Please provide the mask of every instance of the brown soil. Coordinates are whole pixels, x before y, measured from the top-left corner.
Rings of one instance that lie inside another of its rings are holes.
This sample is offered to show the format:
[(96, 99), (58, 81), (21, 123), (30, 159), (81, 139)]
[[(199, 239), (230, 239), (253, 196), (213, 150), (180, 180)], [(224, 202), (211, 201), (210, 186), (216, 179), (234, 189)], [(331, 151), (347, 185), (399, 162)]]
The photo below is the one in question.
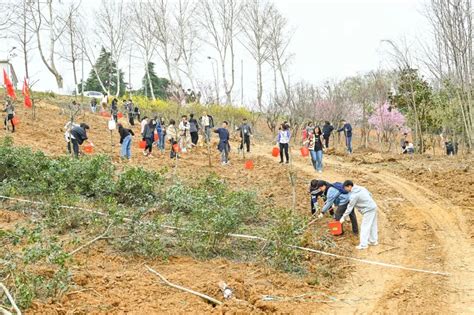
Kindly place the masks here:
[[(172, 257), (167, 261), (151, 261), (114, 252), (101, 240), (75, 257), (77, 264), (73, 269), (74, 287), (61, 298), (48, 301), (36, 301), (28, 313), (46, 314), (125, 313), (147, 314), (158, 313), (224, 313), (235, 314), (258, 313), (430, 313), (443, 314), (474, 313), (474, 251), (473, 247), (474, 199), (472, 188), (474, 178), (472, 157), (449, 159), (445, 157), (430, 158), (425, 156), (411, 158), (403, 156), (366, 152), (349, 157), (338, 155), (325, 155), (323, 178), (333, 182), (350, 178), (372, 191), (379, 206), (379, 223), (380, 245), (363, 252), (354, 252), (352, 245), (357, 245), (357, 238), (347, 236), (337, 239), (337, 253), (345, 255), (423, 269), (449, 272), (451, 276), (446, 277), (343, 261), (310, 254), (307, 258), (317, 269), (319, 260), (333, 262), (341, 276), (330, 279), (321, 285), (312, 284), (311, 275), (304, 277), (279, 272), (260, 264), (239, 263), (221, 259), (202, 261), (186, 257)], [(206, 148), (202, 147), (184, 155), (178, 163), (176, 177), (193, 180), (215, 171), (234, 187), (254, 188), (260, 196), (278, 205), (289, 206), (291, 198), (287, 166), (282, 166), (270, 155), (271, 147), (264, 143), (257, 143), (248, 158), (254, 161), (255, 169), (251, 171), (243, 169), (244, 160), (233, 151), (230, 167), (221, 167), (218, 163), (218, 155), (212, 147), (212, 167), (208, 166)], [(67, 118), (61, 115), (56, 107), (40, 104), (37, 121), (29, 121), (26, 114), (20, 110), (21, 124), (13, 137), (16, 145), (27, 145), (54, 155), (66, 154), (62, 128)], [(221, 299), (217, 283), (222, 279), (235, 289), (236, 299), (216, 308), (199, 298), (163, 285), (158, 278), (144, 269), (145, 262), (173, 282)], [(94, 142), (96, 153), (113, 153), (118, 156), (118, 134), (113, 132), (114, 149), (110, 144), (110, 135), (106, 128), (106, 119), (86, 113), (82, 119), (91, 125), (90, 139)], [(317, 177), (308, 160), (303, 158), (294, 150), (294, 167), (298, 170), (297, 193), (297, 210), (300, 214), (309, 215), (307, 188), (309, 180)], [(132, 165), (142, 165), (149, 168), (173, 167), (175, 163), (166, 156), (144, 157), (137, 147), (138, 136), (133, 145)], [(24, 220), (25, 216), (3, 209), (0, 213), (0, 228), (7, 229)], [(287, 298), (279, 301), (262, 301), (263, 294)], [(321, 228), (325, 223), (318, 223), (309, 230)], [(310, 236), (307, 246), (313, 245)]]

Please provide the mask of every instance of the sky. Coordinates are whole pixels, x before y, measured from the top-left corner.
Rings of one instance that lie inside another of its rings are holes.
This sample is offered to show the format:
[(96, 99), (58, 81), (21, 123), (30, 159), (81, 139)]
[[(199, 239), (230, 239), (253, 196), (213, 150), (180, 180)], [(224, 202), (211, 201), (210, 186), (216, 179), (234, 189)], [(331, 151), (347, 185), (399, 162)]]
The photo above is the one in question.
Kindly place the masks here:
[[(396, 41), (406, 37), (415, 40), (424, 36), (430, 30), (422, 11), (427, 0), (274, 0), (277, 6), (288, 20), (293, 32), (290, 50), (294, 55), (289, 70), (291, 82), (304, 81), (320, 85), (327, 80), (335, 80), (376, 69), (391, 67), (386, 46), (380, 42), (387, 39)], [(255, 103), (255, 93), (256, 72), (255, 64), (243, 48), (237, 48), (236, 53), (236, 83), (234, 91), (235, 97), (240, 100), (241, 82), (241, 60), (243, 60), (244, 96), (244, 103)], [(32, 82), (38, 80), (34, 89), (58, 91), (54, 80), (36, 54), (30, 62)], [(204, 47), (200, 52), (195, 72), (202, 81), (214, 82), (212, 67), (208, 55), (217, 57), (216, 53), (209, 48)], [(65, 87), (62, 93), (70, 93), (74, 88), (71, 66), (60, 60), (58, 66), (65, 80)], [(140, 85), (144, 67), (135, 57), (132, 62), (132, 84), (135, 88)], [(91, 17), (99, 2), (95, 0), (82, 0), (83, 14)], [(17, 55), (11, 59), (17, 75), (20, 79), (24, 77), (23, 61)], [(0, 46), (0, 59), (6, 58), (8, 51), (16, 44), (3, 40)], [(271, 77), (269, 69), (265, 69), (264, 84), (271, 91)], [(120, 64), (128, 79), (128, 53)], [(156, 57), (158, 75), (165, 76), (165, 70)], [(85, 63), (85, 77), (91, 68)], [(81, 78), (80, 64), (78, 77)]]

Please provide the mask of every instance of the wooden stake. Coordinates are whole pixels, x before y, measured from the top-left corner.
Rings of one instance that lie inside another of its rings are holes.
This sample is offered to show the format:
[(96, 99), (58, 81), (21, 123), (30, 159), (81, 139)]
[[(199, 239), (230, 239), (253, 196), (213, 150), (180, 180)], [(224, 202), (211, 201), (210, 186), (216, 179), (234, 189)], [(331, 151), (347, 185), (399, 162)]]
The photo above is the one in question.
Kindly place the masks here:
[(149, 272), (153, 273), (156, 275), (167, 285), (177, 289), (200, 297), (216, 305), (222, 305), (223, 303), (211, 297), (206, 295), (187, 288), (174, 284), (170, 282), (164, 277), (156, 271), (148, 266), (149, 265), (145, 265)]

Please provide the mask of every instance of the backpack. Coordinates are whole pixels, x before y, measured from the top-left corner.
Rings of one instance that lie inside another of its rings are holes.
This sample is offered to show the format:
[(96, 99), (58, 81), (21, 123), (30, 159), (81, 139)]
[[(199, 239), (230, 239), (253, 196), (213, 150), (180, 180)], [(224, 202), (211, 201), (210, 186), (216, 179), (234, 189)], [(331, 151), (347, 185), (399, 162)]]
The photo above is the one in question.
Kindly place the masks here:
[(346, 194), (349, 192), (345, 191), (345, 190), (342, 183), (338, 182), (336, 182), (332, 184), (332, 187), (336, 189), (342, 194)]

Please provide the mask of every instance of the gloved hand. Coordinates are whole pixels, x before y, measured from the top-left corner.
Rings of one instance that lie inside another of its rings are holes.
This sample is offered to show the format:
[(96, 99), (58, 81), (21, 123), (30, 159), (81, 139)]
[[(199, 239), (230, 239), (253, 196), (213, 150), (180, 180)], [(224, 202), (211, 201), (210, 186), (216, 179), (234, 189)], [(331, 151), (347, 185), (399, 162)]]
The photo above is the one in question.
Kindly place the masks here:
[(342, 218), (341, 216), (341, 219), (339, 221), (341, 224), (344, 223), (345, 219), (344, 215)]
[(324, 214), (321, 212), (318, 216), (319, 219), (323, 218)]

